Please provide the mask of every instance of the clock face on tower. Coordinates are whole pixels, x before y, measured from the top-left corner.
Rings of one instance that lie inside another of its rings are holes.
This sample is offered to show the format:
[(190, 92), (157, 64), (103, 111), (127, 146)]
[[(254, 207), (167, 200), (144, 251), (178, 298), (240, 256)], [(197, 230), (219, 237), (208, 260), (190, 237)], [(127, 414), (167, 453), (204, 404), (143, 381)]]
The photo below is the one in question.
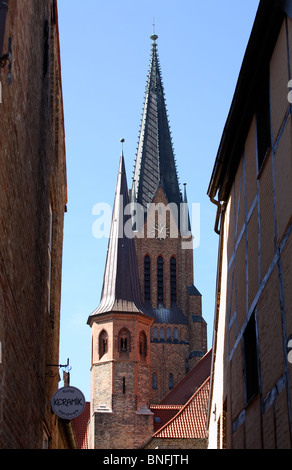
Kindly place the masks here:
[(154, 225), (151, 231), (151, 234), (157, 239), (164, 239), (169, 237), (169, 228), (164, 224), (160, 223)]

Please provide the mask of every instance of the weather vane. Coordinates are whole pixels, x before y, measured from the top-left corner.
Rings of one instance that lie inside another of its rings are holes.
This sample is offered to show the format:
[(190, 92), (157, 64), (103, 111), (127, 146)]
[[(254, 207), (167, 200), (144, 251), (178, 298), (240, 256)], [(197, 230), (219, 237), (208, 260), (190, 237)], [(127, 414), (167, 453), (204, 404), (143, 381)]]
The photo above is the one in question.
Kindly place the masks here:
[(153, 41), (154, 43), (158, 38), (158, 37), (155, 33), (155, 21), (153, 16), (153, 33), (150, 37)]

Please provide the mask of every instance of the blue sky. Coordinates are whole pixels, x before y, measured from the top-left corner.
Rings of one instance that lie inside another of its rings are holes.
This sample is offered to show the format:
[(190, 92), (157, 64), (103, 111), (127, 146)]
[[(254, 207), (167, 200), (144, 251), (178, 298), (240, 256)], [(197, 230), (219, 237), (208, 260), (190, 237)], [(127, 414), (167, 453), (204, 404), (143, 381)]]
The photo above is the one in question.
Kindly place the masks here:
[(181, 187), (187, 182), (188, 203), (200, 203), (200, 244), (194, 251), (194, 282), (202, 295), (203, 315), (208, 324), (208, 348), (212, 347), (212, 337), (215, 297), (218, 239), (214, 231), (216, 208), (210, 201), (206, 194), (221, 137), (232, 99), (241, 65), (258, 6), (259, 0), (211, 0), (203, 2), (198, 0), (84, 0), (58, 0), (66, 145), (68, 192), (68, 211), (65, 216), (62, 283), (60, 350), (60, 363), (65, 364), (69, 357), (71, 368), (71, 384), (81, 389), (89, 402), (90, 396), (90, 374), (91, 332), (87, 322), (88, 316), (99, 305), (108, 240), (94, 238), (91, 228), (98, 217), (92, 213), (96, 203), (113, 204), (121, 148), (120, 139), (125, 138), (124, 151), (128, 183), (130, 187), (135, 158), (151, 50), (153, 23), (154, 18), (161, 69), (169, 118)]

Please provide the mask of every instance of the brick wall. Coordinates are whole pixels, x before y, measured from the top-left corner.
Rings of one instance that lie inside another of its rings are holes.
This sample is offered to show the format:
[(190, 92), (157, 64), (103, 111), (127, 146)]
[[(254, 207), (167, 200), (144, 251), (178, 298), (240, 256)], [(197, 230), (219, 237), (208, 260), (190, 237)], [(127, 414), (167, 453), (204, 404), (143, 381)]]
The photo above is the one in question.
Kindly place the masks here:
[[(154, 228), (160, 221), (158, 217), (159, 205), (168, 205), (163, 189), (159, 186), (153, 201), (153, 205), (148, 213), (143, 232), (138, 233), (135, 239), (139, 275), (143, 301), (145, 299), (144, 290), (144, 259), (147, 254), (150, 258), (150, 302), (153, 308), (158, 307), (157, 292), (157, 260), (158, 256), (163, 256), (163, 306), (167, 309), (171, 308), (170, 260), (174, 256), (176, 260), (177, 306), (184, 314), (189, 324), (154, 323), (151, 330), (151, 377), (154, 373), (157, 378), (157, 388), (151, 388), (151, 404), (158, 404), (169, 390), (169, 377), (172, 373), (173, 387), (181, 380), (187, 371), (199, 361), (198, 351), (207, 352), (207, 335), (206, 324), (202, 316), (201, 301), (201, 295), (190, 295), (187, 288), (193, 284), (193, 249), (183, 249), (184, 240), (177, 229), (175, 218), (171, 211), (166, 211), (166, 216), (161, 218), (161, 224), (169, 228), (169, 235), (162, 239), (156, 238)], [(166, 336), (167, 327), (177, 328), (179, 333), (179, 341), (167, 341)], [(159, 336), (158, 341), (153, 340), (153, 328), (164, 329), (165, 333), (165, 340), (161, 341)], [(195, 321), (193, 316), (200, 317), (200, 321)], [(168, 235), (166, 231), (161, 233)]]
[[(94, 320), (92, 327), (92, 355), (91, 378), (91, 409), (92, 423), (90, 427), (91, 438), (90, 436), (91, 448), (135, 448), (140, 447), (151, 435), (153, 431), (153, 414), (149, 411), (150, 401), (150, 327), (152, 319), (139, 315), (134, 314), (130, 315), (125, 312), (111, 312)], [(140, 332), (146, 333), (146, 356), (141, 354), (140, 343)], [(100, 341), (105, 331), (107, 336), (107, 348), (105, 353), (100, 354)], [(127, 350), (123, 351), (120, 344), (121, 332), (127, 330)]]
[[(8, 38), (12, 37), (12, 84), (7, 86), (7, 68), (1, 70), (2, 100), (0, 108), (1, 147), (0, 152), (0, 338), (2, 353), (0, 368), (0, 448), (42, 448), (44, 430), (51, 447), (58, 447), (58, 420), (51, 414), (50, 401), (58, 386), (58, 368), (49, 369), (46, 364), (59, 364), (59, 317), (64, 207), (66, 203), (66, 180), (62, 104), (57, 27), (53, 1), (28, 0), (24, 2), (10, 0), (5, 33), (4, 53), (8, 46)], [(52, 243), (49, 255), (48, 248), (50, 237), (50, 205), (52, 209)], [(51, 284), (47, 283), (51, 264)]]

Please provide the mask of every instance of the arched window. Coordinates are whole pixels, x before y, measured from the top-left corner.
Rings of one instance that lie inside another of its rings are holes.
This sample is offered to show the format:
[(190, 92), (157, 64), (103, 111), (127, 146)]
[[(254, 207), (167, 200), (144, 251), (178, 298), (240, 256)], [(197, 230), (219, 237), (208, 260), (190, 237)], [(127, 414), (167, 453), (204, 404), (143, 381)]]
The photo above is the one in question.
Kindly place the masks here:
[(167, 341), (171, 341), (171, 328), (169, 327), (167, 327)]
[(163, 259), (160, 255), (157, 260), (157, 299), (158, 305), (163, 303)]
[(173, 330), (173, 337), (174, 341), (178, 341), (178, 328), (175, 327)]
[(170, 391), (173, 387), (173, 375), (171, 372), (169, 375), (169, 389)]
[(149, 301), (150, 299), (150, 263), (150, 258), (147, 254), (144, 259), (144, 297), (145, 301)]
[(164, 341), (165, 339), (165, 331), (164, 327), (161, 327), (160, 330), (160, 341)]
[(144, 331), (141, 331), (139, 337), (139, 350), (141, 358), (142, 359), (146, 357), (147, 355), (147, 339), (146, 335)]
[(156, 373), (153, 373), (152, 376), (152, 389), (156, 390), (157, 388), (157, 377)]
[(130, 344), (130, 339), (131, 339), (129, 330), (126, 328), (124, 328), (120, 330), (118, 337), (118, 346), (120, 355), (128, 355), (130, 350), (131, 345)]
[(102, 330), (99, 336), (98, 344), (99, 352), (99, 359), (101, 359), (108, 351), (108, 335), (106, 331), (104, 330)]
[(175, 257), (171, 257), (170, 262), (170, 278), (171, 296), (171, 302), (176, 302), (177, 298), (177, 289), (176, 270), (176, 261)]

